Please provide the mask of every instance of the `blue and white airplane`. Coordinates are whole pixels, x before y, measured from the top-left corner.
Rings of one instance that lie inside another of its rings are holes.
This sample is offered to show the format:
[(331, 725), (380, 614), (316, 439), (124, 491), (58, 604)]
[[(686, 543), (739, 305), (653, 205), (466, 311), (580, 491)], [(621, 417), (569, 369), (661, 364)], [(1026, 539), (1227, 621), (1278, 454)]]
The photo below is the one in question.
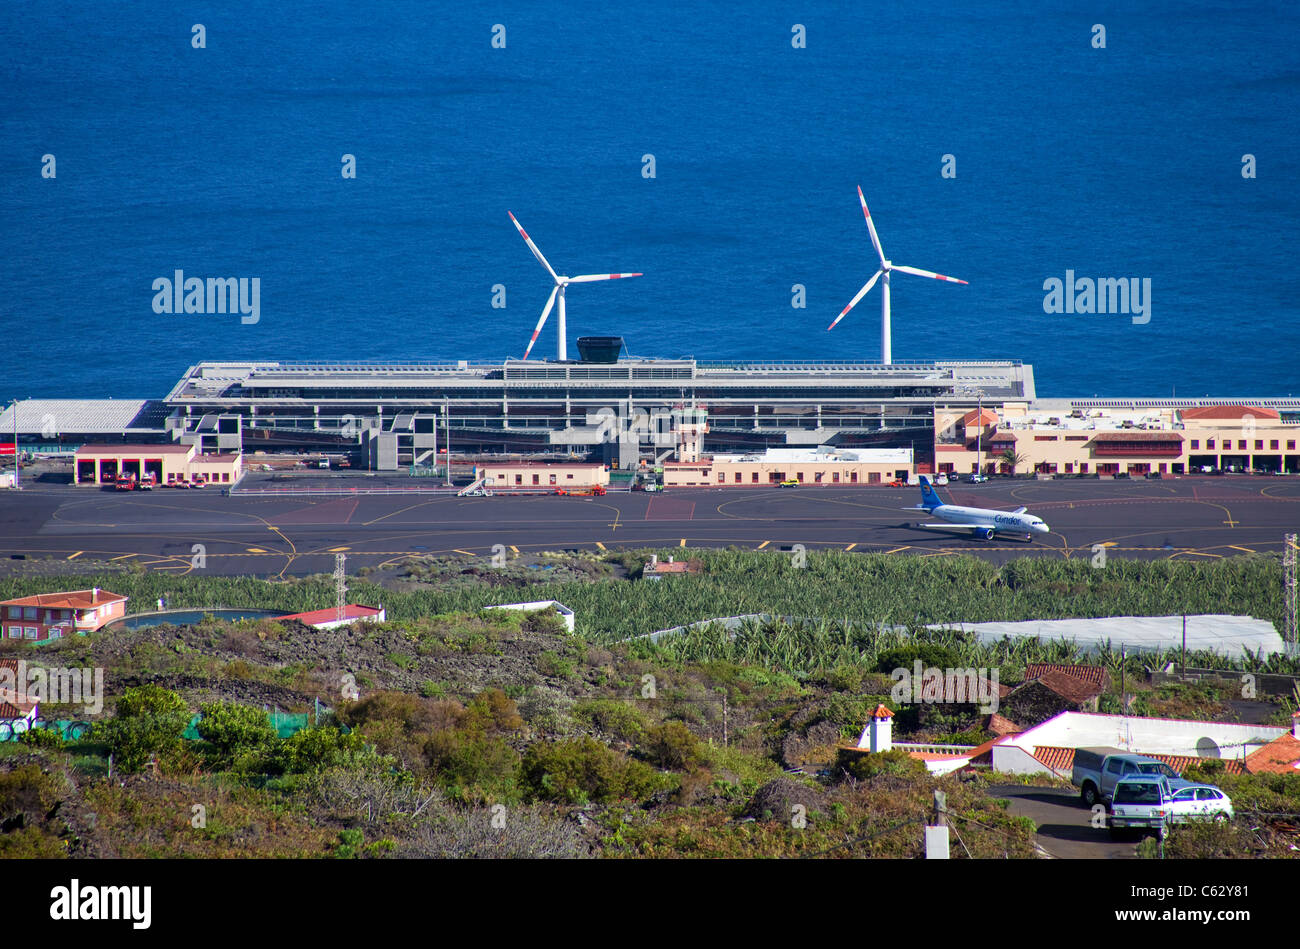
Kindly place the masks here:
[(1027, 540), (1032, 540), (1033, 535), (1050, 533), (1050, 529), (1042, 519), (1027, 513), (1025, 506), (1010, 512), (980, 508), (959, 506), (943, 503), (925, 475), (920, 477), (922, 503), (917, 507), (908, 510), (923, 510), (946, 522), (918, 525), (927, 528), (962, 529), (971, 531), (973, 535), (987, 541), (992, 540), (996, 533), (1011, 533), (1023, 535)]

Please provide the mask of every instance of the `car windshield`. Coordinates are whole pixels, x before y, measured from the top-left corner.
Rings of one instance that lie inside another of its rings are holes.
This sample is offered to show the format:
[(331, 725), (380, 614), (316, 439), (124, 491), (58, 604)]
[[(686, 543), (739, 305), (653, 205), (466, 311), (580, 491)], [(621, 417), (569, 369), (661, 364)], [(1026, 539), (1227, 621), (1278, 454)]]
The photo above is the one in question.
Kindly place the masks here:
[(1161, 799), (1160, 787), (1157, 783), (1143, 782), (1139, 783), (1121, 783), (1117, 786), (1114, 796), (1114, 804), (1137, 804), (1160, 803)]
[(1145, 774), (1154, 774), (1163, 775), (1167, 777), (1177, 777), (1177, 775), (1170, 766), (1161, 762), (1139, 763), (1139, 772)]

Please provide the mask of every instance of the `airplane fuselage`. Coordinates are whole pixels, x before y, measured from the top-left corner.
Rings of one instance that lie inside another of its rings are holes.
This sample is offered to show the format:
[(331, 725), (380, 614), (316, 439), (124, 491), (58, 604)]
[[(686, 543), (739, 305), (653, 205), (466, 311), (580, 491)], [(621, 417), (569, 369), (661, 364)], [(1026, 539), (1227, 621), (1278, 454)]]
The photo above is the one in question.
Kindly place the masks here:
[(986, 527), (998, 532), (1010, 532), (1026, 534), (1050, 532), (1042, 519), (1026, 513), (1022, 514), (954, 505), (940, 505), (931, 509), (930, 513), (936, 517), (954, 524)]

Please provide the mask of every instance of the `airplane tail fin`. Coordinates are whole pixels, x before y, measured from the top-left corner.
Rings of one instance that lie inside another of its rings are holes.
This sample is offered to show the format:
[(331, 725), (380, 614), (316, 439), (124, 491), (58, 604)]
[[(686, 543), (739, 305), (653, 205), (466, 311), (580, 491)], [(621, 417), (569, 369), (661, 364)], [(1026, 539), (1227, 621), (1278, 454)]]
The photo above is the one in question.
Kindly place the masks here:
[(930, 510), (943, 504), (936, 492), (929, 482), (928, 478), (923, 475), (920, 478), (920, 485), (922, 497), (921, 507), (926, 510)]

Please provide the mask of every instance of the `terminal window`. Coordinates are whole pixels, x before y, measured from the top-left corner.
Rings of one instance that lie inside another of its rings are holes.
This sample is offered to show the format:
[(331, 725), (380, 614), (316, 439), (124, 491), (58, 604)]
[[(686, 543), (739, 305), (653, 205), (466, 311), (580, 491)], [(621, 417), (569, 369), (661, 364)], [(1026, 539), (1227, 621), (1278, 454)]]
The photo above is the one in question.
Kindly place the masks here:
[(1194, 438), (1191, 442), (1191, 450), (1199, 450), (1199, 440)]

